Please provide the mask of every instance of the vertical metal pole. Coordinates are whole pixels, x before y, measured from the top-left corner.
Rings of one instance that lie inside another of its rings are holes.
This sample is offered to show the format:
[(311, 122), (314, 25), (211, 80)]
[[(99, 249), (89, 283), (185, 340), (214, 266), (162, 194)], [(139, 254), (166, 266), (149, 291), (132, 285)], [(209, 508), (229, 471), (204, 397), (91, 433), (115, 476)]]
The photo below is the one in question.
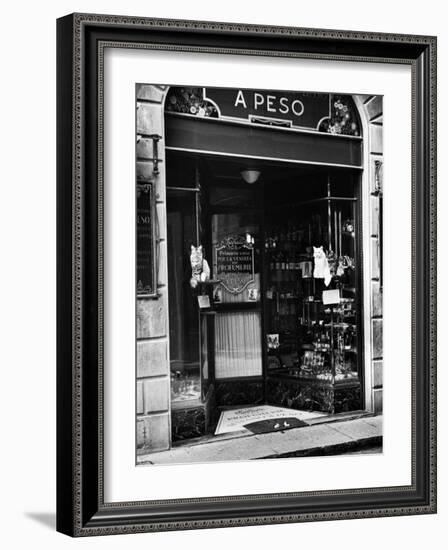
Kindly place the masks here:
[(196, 233), (196, 246), (199, 246), (200, 242), (201, 235), (200, 226), (201, 225), (200, 218), (200, 214), (201, 214), (200, 210), (201, 204), (200, 206), (201, 196), (201, 183), (199, 169), (198, 164), (196, 161), (195, 172), (195, 185), (196, 189), (199, 189), (199, 193), (195, 193), (195, 213), (196, 221), (195, 225)]
[(266, 296), (268, 275), (268, 271), (269, 267), (266, 262), (267, 257), (265, 246), (269, 224), (266, 217), (265, 200), (265, 186), (263, 180), (258, 188), (257, 199), (257, 206), (259, 210), (258, 218), (259, 228), (259, 241), (260, 265), (260, 296), (261, 328), (262, 373), (263, 385), (263, 402), (268, 404), (268, 364), (267, 341), (267, 319), (269, 314)]
[(335, 255), (338, 256), (338, 240), (337, 221), (337, 212), (335, 211), (333, 212), (334, 228), (335, 247), (334, 249)]
[(330, 176), (328, 173), (327, 186), (327, 207), (328, 229), (328, 241), (329, 239), (328, 247), (331, 252), (333, 250), (332, 243), (332, 229), (331, 224), (332, 226), (331, 213), (331, 189)]
[[(202, 351), (203, 339), (207, 339), (207, 335), (201, 333), (204, 330), (208, 330), (207, 322), (202, 323), (201, 315), (199, 311), (197, 320), (198, 326), (198, 353), (200, 373), (200, 380), (201, 386), (200, 390), (201, 394), (201, 399), (204, 400), (208, 392), (208, 388), (210, 385), (210, 365), (207, 356), (208, 372), (207, 388), (206, 386), (203, 374), (204, 367), (202, 357)], [(198, 161), (196, 159), (195, 166), (195, 186), (197, 190), (198, 188), (200, 192), (194, 193), (195, 201), (195, 228), (196, 246), (199, 246), (201, 237), (200, 224), (200, 212), (201, 190), (200, 172), (199, 171)]]
[(339, 227), (338, 232), (339, 244), (338, 248), (339, 254), (339, 256), (342, 256), (342, 212), (340, 209), (338, 214), (339, 216)]

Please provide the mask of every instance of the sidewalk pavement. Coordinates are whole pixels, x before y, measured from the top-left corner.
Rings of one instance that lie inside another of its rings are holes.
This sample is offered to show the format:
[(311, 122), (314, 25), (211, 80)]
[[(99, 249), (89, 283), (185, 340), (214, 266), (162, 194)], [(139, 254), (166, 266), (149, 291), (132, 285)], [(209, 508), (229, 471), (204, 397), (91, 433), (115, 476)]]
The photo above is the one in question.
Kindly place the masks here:
[(230, 437), (214, 437), (178, 446), (166, 451), (153, 453), (138, 457), (138, 464), (164, 464), (195, 463), (217, 461), (249, 460), (267, 458), (276, 458), (324, 455), (348, 453), (352, 450), (357, 451), (364, 448), (381, 446), (382, 440), (382, 416), (371, 416), (333, 422), (321, 423), (304, 427), (286, 430), (282, 432), (273, 432), (255, 435), (239, 434), (234, 434)]

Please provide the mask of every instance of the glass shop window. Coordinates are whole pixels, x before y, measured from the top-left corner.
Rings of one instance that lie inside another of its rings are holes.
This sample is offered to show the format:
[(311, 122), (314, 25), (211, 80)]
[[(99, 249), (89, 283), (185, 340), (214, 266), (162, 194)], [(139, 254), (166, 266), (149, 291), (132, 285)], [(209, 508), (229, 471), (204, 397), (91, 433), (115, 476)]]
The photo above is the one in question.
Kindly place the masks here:
[(215, 323), (215, 378), (231, 378), (245, 376), (258, 376), (262, 374), (261, 322), (260, 251), (260, 231), (257, 215), (246, 211), (245, 213), (237, 212), (220, 213), (212, 215), (213, 276), (221, 282), (215, 286), (213, 299), (216, 310)]
[(197, 238), (196, 213), (196, 195), (193, 191), (171, 190), (168, 187), (167, 192), (168, 265), (169, 312), (170, 344), (171, 393), (172, 403), (200, 399), (201, 386), (200, 375), (199, 319), (197, 305), (190, 289), (191, 268), (189, 253), (191, 245), (196, 243)]
[[(284, 200), (278, 194), (293, 196), (292, 190), (285, 186), (283, 193), (276, 188), (278, 207), (272, 209), (268, 218), (265, 245), (267, 267), (266, 288), (266, 316), (269, 375), (276, 377), (296, 377), (304, 382), (323, 381), (334, 383), (356, 381), (360, 375), (358, 351), (359, 329), (357, 278), (357, 228), (356, 201), (354, 185), (349, 179), (341, 185), (316, 185), (306, 199), (295, 202)], [(313, 408), (313, 404), (304, 399), (303, 406)]]

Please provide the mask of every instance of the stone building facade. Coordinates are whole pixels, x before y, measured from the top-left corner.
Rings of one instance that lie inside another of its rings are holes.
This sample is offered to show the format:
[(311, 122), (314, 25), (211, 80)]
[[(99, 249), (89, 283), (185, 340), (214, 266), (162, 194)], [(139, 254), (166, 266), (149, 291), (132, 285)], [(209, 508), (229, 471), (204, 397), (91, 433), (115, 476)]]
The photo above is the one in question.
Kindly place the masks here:
[[(171, 443), (171, 427), (168, 286), (166, 203), (165, 134), (164, 109), (168, 86), (140, 84), (136, 88), (136, 122), (137, 126), (136, 165), (136, 181), (152, 183), (154, 189), (156, 234), (156, 258), (157, 270), (156, 293), (151, 296), (137, 296), (137, 318), (136, 322), (137, 340), (136, 356), (137, 366), (136, 406), (137, 422), (137, 454), (145, 454), (153, 451), (170, 449)], [(362, 124), (363, 148), (362, 197), (364, 316), (365, 367), (364, 382), (365, 409), (379, 415), (382, 411), (383, 374), (382, 325), (381, 218), (383, 150), (382, 143), (382, 98), (377, 96), (353, 96)], [(156, 142), (157, 151), (153, 151)]]

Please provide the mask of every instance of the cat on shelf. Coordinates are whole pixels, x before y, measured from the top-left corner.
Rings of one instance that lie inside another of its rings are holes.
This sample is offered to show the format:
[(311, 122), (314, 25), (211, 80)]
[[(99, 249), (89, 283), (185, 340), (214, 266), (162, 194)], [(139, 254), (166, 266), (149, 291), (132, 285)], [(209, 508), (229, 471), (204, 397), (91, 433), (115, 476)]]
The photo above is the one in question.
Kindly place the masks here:
[(330, 284), (332, 278), (328, 261), (327, 257), (323, 249), (323, 246), (317, 247), (313, 246), (314, 266), (313, 278), (323, 278), (326, 287)]
[(203, 249), (201, 244), (197, 247), (191, 244), (190, 260), (192, 271), (192, 276), (190, 280), (190, 285), (193, 289), (197, 287), (199, 282), (204, 282), (210, 279), (210, 268), (208, 263), (205, 259), (203, 255)]

